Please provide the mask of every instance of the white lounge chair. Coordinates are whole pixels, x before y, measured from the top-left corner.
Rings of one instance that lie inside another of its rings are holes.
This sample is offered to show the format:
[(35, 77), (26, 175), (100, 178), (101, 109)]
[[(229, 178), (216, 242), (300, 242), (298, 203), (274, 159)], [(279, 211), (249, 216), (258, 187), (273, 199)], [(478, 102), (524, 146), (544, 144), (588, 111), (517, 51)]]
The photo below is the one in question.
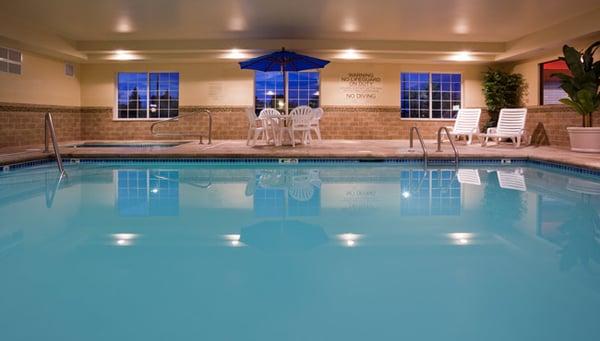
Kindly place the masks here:
[(316, 135), (318, 140), (321, 141), (320, 122), (320, 120), (324, 113), (323, 109), (319, 107), (320, 108), (317, 108), (313, 109), (314, 114), (314, 118), (311, 122), (311, 133), (314, 131)]
[(298, 132), (302, 133), (301, 140), (302, 144), (306, 144), (310, 143), (311, 137), (310, 138), (311, 124), (314, 116), (313, 109), (308, 106), (300, 106), (293, 109), (290, 114), (291, 119), (287, 127), (280, 127), (280, 141), (284, 140), (283, 139), (283, 135), (286, 131), (288, 133), (291, 140), (292, 146), (296, 147), (295, 146), (295, 133)]
[(526, 191), (527, 189), (524, 175), (523, 174), (523, 170), (520, 168), (512, 170), (498, 170), (497, 173), (498, 178), (499, 186), (504, 189), (508, 189), (520, 191)]
[(498, 144), (502, 138), (506, 138), (511, 139), (516, 148), (520, 147), (521, 141), (527, 138), (525, 128), (527, 112), (527, 108), (517, 108), (515, 109), (501, 109), (498, 122), (497, 127), (493, 128), (488, 128), (487, 132), (479, 135), (482, 147), (486, 146), (489, 139), (495, 139)]
[(267, 143), (272, 142), (277, 145), (279, 144), (279, 140), (278, 136), (280, 120), (281, 113), (277, 110), (273, 108), (266, 108), (261, 110), (258, 117), (259, 119), (263, 120), (263, 126), (267, 128)]
[(248, 134), (247, 139), (247, 145), (251, 145), (255, 145), (259, 137), (266, 138), (267, 128), (264, 120), (257, 117), (253, 109), (250, 108), (246, 109), (247, 118), (249, 122)]
[(459, 169), (458, 168), (457, 175), (458, 182), (462, 184), (481, 185), (481, 181), (479, 173), (480, 172), (476, 169)]
[(476, 135), (480, 132), (479, 125), (481, 113), (481, 108), (475, 108), (473, 109), (461, 109), (458, 111), (456, 119), (453, 127), (448, 127), (450, 134), (449, 138), (455, 138), (463, 136), (467, 137), (467, 144), (472, 144), (473, 135)]

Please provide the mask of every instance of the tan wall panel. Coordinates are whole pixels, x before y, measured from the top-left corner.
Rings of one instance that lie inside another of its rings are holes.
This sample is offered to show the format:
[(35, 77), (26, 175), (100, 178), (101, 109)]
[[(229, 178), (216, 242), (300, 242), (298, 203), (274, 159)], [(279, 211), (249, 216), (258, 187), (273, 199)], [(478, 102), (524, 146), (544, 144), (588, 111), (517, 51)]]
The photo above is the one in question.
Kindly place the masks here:
[(0, 102), (11, 103), (24, 103), (29, 104), (75, 106), (80, 105), (80, 85), (78, 77), (78, 69), (76, 68), (75, 77), (65, 76), (65, 62), (52, 59), (40, 55), (27, 52), (23, 52), (22, 56), (22, 75), (0, 72)]
[[(485, 105), (481, 87), (482, 74), (487, 68), (481, 65), (437, 64), (385, 64), (363, 63), (332, 63), (321, 71), (321, 87), (322, 105), (367, 106), (400, 106), (400, 72), (444, 72), (461, 73), (463, 80), (463, 107), (481, 107)], [(382, 88), (375, 95), (377, 99), (354, 99), (348, 98), (346, 88), (350, 85), (341, 78), (348, 75), (348, 73), (372, 73), (375, 78), (380, 78), (381, 82), (374, 86)]]
[(180, 105), (184, 106), (195, 105), (212, 105), (249, 106), (253, 104), (253, 71), (240, 70), (238, 64), (233, 63), (206, 64), (169, 64), (165, 63), (145, 64), (132, 63), (96, 64), (82, 65), (81, 78), (81, 102), (83, 106), (91, 106), (114, 107), (116, 103), (116, 73), (121, 72), (171, 71), (180, 73)]

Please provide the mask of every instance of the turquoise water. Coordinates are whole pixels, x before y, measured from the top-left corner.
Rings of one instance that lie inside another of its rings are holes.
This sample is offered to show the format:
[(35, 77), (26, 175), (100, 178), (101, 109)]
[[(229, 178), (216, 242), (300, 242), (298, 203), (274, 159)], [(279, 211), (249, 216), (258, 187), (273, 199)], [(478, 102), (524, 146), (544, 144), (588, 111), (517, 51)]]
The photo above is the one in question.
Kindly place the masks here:
[(452, 168), (442, 169), (390, 164), (233, 164), (121, 163), (68, 165), (69, 178), (60, 183), (54, 165), (0, 173), (0, 340), (469, 340), (600, 340), (600, 180), (528, 166)]

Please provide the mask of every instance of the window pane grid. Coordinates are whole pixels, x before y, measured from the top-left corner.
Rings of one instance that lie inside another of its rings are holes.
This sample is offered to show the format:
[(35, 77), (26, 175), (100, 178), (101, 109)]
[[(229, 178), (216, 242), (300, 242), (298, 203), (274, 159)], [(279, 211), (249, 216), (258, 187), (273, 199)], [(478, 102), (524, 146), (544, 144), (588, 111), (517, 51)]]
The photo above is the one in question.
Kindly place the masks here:
[(122, 72), (117, 75), (118, 99), (118, 117), (123, 119), (166, 118), (174, 117), (178, 116), (179, 96), (179, 73), (170, 73), (166, 72), (156, 73), (146, 73)]
[[(291, 110), (299, 106), (306, 105), (315, 108), (319, 106), (320, 98), (320, 81), (318, 72), (310, 71), (312, 72), (288, 72), (288, 81), (287, 85), (288, 99), (288, 109)], [(257, 71), (255, 74), (255, 111), (257, 116), (263, 108), (274, 108), (280, 111), (285, 110), (284, 75), (280, 72), (263, 72)]]
[(439, 73), (401, 73), (401, 118), (408, 118), (435, 119), (454, 119), (461, 105), (462, 95), (461, 74)]

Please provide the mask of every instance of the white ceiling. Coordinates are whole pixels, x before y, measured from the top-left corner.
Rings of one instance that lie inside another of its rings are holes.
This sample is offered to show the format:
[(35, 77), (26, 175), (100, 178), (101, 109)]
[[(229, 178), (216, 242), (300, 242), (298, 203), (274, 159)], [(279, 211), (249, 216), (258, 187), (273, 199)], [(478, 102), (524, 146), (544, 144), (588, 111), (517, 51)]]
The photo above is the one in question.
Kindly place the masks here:
[(596, 0), (240, 0), (10, 0), (2, 0), (2, 10), (42, 26), (72, 40), (222, 39), (233, 38), (369, 39), (392, 40), (465, 41), (499, 42), (510, 41), (552, 25), (569, 18), (600, 7), (600, 1)]
[[(45, 53), (54, 49), (60, 58), (72, 58), (83, 62), (109, 60), (116, 50), (126, 50), (143, 60), (186, 61), (218, 60), (228, 50), (235, 47), (245, 50), (247, 56), (283, 46), (330, 58), (349, 48), (358, 49), (363, 58), (396, 61), (400, 60), (445, 61), (458, 51), (472, 51), (475, 61), (486, 62), (493, 61), (500, 55), (510, 58), (542, 49), (541, 39), (557, 46), (565, 39), (600, 32), (600, 0), (51, 0), (0, 0), (0, 41), (19, 42), (22, 47), (34, 47)], [(508, 53), (507, 47), (515, 46), (516, 53)], [(578, 28), (580, 17), (585, 24), (583, 29)], [(559, 34), (548, 34), (553, 29)]]

